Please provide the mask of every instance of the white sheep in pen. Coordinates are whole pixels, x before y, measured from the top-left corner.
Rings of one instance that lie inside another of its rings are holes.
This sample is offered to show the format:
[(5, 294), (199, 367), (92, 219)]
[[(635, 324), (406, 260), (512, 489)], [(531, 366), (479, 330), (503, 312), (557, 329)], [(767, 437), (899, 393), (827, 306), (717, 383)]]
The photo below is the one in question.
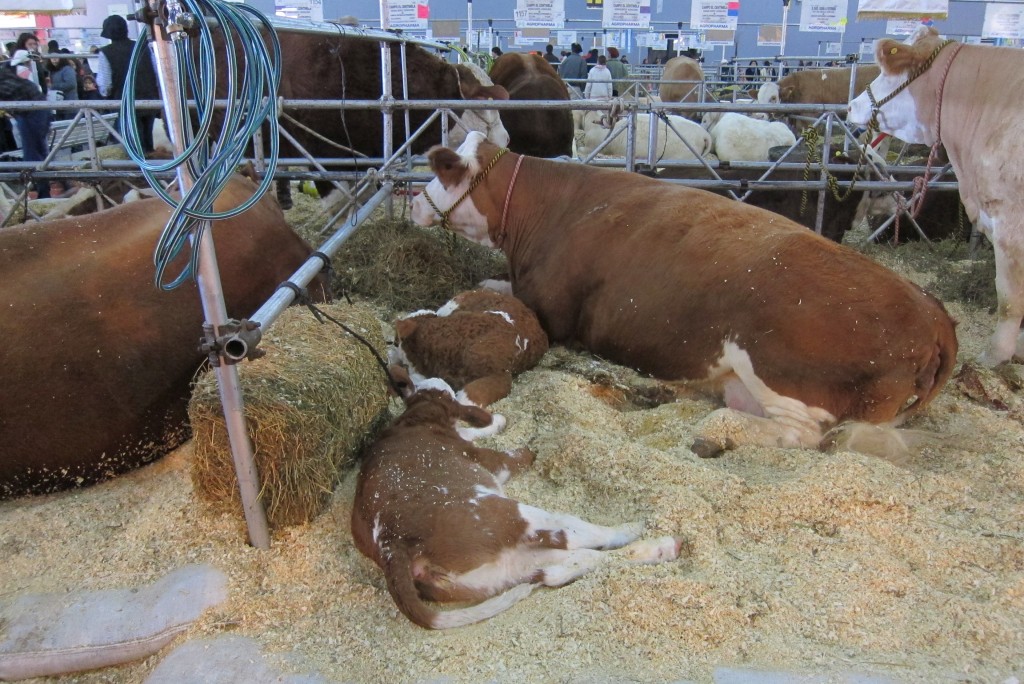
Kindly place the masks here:
[[(683, 117), (675, 115), (666, 115), (666, 120), (658, 119), (655, 160), (683, 160), (704, 157), (711, 151), (712, 141), (710, 134), (699, 125)], [(582, 157), (586, 157), (608, 137), (615, 136), (608, 145), (601, 150), (602, 155), (625, 157), (627, 138), (627, 119), (621, 119), (610, 129), (604, 127), (593, 117), (584, 117), (583, 130), (576, 133), (577, 153)], [(650, 127), (650, 116), (637, 116), (636, 123), (635, 157), (641, 161), (648, 156)], [(688, 148), (683, 139), (687, 140), (693, 149)]]
[(714, 152), (721, 161), (769, 161), (769, 150), (773, 147), (794, 145), (796, 141), (795, 135), (784, 123), (763, 121), (733, 112), (708, 112), (702, 119), (702, 125), (710, 134), (714, 144)]

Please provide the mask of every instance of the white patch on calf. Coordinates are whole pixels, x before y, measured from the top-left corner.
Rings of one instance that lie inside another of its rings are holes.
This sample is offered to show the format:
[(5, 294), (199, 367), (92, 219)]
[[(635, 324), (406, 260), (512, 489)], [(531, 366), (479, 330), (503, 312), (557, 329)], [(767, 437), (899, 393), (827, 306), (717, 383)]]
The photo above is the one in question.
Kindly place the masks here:
[(514, 327), (515, 323), (510, 314), (504, 311), (497, 310), (485, 311), (485, 313), (493, 314), (502, 318), (510, 325)]
[(446, 317), (450, 315), (455, 312), (459, 308), (459, 304), (454, 300), (450, 300), (441, 307), (435, 312), (438, 317)]
[(493, 414), (491, 423), (487, 426), (479, 428), (468, 427), (464, 426), (457, 426), (456, 430), (460, 437), (465, 440), (471, 442), (484, 437), (489, 437), (497, 434), (503, 430), (506, 424), (506, 418), (499, 414)]

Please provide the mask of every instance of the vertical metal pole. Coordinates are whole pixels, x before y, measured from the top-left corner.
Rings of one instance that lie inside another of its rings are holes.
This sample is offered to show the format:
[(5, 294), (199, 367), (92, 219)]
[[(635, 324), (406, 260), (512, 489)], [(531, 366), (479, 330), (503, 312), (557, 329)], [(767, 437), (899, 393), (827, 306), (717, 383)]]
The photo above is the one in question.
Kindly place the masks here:
[[(390, 45), (386, 42), (381, 40), (381, 63), (382, 93), (381, 100), (383, 104), (382, 108), (383, 126), (383, 159), (390, 159), (393, 152), (393, 119), (392, 72), (392, 65)], [(389, 219), (394, 216), (393, 198), (389, 197), (386, 203), (386, 212)]]
[(790, 4), (789, 0), (783, 0), (783, 9), (781, 33), (780, 55), (785, 55), (786, 41), (787, 35), (789, 6)]
[[(226, 425), (251, 544), (256, 548), (269, 549), (270, 537), (265, 512), (259, 497), (259, 479), (246, 426), (241, 388), (236, 365), (223, 364), (215, 368)], [(157, 74), (164, 103), (164, 114), (167, 118), (169, 134), (176, 156), (184, 150), (184, 126), (181, 114), (182, 108), (178, 90), (179, 75), (171, 47), (161, 26), (154, 23), (152, 29), (154, 38), (150, 45), (156, 58)], [(197, 282), (206, 321), (213, 325), (216, 332), (227, 320), (227, 315), (211, 231), (205, 229), (195, 246), (195, 233), (191, 237), (193, 247), (199, 251), (199, 270)], [(177, 167), (178, 185), (183, 194), (195, 184), (185, 163)]]
[(473, 0), (467, 0), (467, 20), (466, 41), (467, 49), (471, 51), (473, 50), (473, 43), (472, 39), (473, 27)]

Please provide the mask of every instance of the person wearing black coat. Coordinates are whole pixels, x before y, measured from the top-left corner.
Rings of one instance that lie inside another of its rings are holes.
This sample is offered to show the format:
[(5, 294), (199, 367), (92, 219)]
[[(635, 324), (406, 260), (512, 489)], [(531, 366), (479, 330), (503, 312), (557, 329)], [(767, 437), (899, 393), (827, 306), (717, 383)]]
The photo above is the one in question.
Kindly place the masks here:
[[(97, 81), (101, 94), (108, 99), (121, 99), (128, 75), (128, 68), (136, 42), (128, 38), (128, 26), (123, 16), (111, 15), (103, 21), (101, 37), (111, 40), (110, 44), (99, 49)], [(138, 60), (138, 67), (135, 76), (135, 97), (139, 100), (162, 99), (150, 53), (147, 57)], [(142, 148), (145, 153), (153, 152), (153, 126), (158, 113), (154, 110), (141, 110), (136, 107), (135, 114)]]

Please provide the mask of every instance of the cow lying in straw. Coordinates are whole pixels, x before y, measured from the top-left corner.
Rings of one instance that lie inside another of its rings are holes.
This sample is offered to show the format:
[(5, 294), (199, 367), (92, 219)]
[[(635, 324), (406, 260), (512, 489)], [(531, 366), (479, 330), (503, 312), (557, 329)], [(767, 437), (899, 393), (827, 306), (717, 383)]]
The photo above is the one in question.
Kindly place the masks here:
[(414, 380), (441, 378), (460, 393), (458, 399), (482, 407), (509, 395), (513, 376), (533, 367), (548, 349), (548, 339), (534, 313), (515, 297), (490, 290), (482, 289), (460, 293), (435, 312), (419, 311), (395, 322), (396, 346), (391, 360), (405, 366)]
[[(660, 563), (678, 558), (682, 541), (669, 537), (637, 541), (644, 526), (638, 522), (612, 527), (598, 526), (568, 514), (550, 513), (506, 497), (502, 486), (512, 474), (531, 466), (535, 456), (527, 447), (505, 452), (473, 446), (472, 437), (494, 434), (504, 426), (504, 419), (478, 407), (459, 404), (449, 392), (426, 383), (405, 398), (407, 409), (367, 450), (359, 476), (352, 515), (352, 531), (357, 548), (384, 570), (388, 590), (401, 612), (419, 626), (442, 630), (478, 622), (506, 610), (540, 586), (560, 587), (590, 572), (613, 557), (635, 564)], [(425, 602), (480, 601), (472, 606), (442, 612)], [(455, 428), (460, 419), (476, 427), (468, 431)], [(611, 555), (605, 549), (620, 549)]]
[(578, 344), (597, 355), (665, 380), (687, 382), (718, 394), (729, 408), (716, 412), (714, 429), (705, 430), (701, 450), (705, 456), (742, 443), (792, 447), (817, 447), (824, 431), (845, 420), (894, 425), (928, 405), (952, 373), (958, 347), (953, 323), (940, 302), (914, 285), (850, 249), (832, 243), (781, 216), (708, 193), (613, 170), (558, 163), (504, 152), (473, 132), (459, 151), (434, 147), (429, 156), (436, 177), (413, 202), (412, 217), (420, 225), (439, 223), (478, 243), (503, 249), (508, 258), (513, 293), (535, 312), (552, 342)]

